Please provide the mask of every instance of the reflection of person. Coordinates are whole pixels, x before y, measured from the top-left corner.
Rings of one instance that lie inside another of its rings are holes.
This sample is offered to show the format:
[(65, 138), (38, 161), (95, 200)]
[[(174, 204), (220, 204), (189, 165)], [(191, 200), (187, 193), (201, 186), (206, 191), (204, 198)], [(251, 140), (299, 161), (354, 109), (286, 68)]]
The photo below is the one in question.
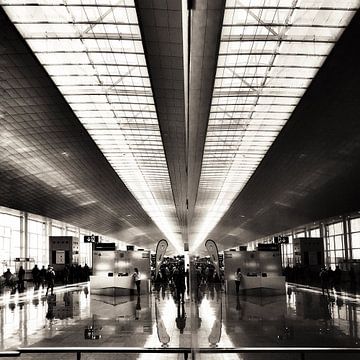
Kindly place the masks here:
[[(184, 329), (186, 325), (186, 315), (184, 306), (184, 302), (180, 305), (180, 302), (178, 302), (178, 308), (176, 322), (177, 327), (180, 331), (180, 334), (183, 334)], [(180, 307), (181, 305), (181, 310), (180, 312)]]
[(239, 267), (235, 273), (235, 280), (236, 292), (237, 296), (239, 294), (239, 290), (242, 277), (241, 269)]
[(54, 305), (56, 305), (56, 301), (50, 300), (49, 299), (47, 300), (48, 308), (46, 315), (46, 319), (50, 320), (50, 322), (54, 319), (55, 315), (54, 314)]
[(137, 301), (135, 308), (135, 320), (139, 320), (140, 317), (141, 309), (140, 296), (138, 296)]
[(135, 282), (137, 290), (137, 295), (140, 295), (140, 274), (138, 268), (134, 268), (134, 272), (132, 276)]

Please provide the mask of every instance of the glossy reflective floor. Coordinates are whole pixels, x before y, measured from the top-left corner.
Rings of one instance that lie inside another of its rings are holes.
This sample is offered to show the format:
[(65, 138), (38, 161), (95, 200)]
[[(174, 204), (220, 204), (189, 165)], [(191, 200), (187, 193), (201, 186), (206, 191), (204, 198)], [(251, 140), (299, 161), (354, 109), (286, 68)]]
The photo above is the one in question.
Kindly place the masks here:
[[(203, 285), (194, 296), (185, 295), (184, 303), (177, 303), (169, 289), (162, 288), (150, 295), (119, 297), (112, 297), (90, 294), (87, 283), (68, 289), (58, 289), (53, 297), (46, 297), (42, 291), (36, 293), (31, 289), (22, 294), (11, 295), (6, 291), (0, 296), (0, 324), (1, 328), (0, 343), (1, 350), (6, 350), (32, 346), (114, 346), (137, 347), (191, 347), (195, 348), (214, 347), (290, 346), (303, 347), (359, 347), (360, 298), (349, 294), (332, 292), (325, 296), (315, 289), (310, 289), (291, 286), (287, 286), (287, 295), (281, 296), (238, 296), (225, 294), (220, 287)], [(299, 355), (230, 354), (224, 355), (197, 354), (196, 359), (300, 359)], [(83, 354), (82, 359), (183, 359), (183, 355), (148, 355)], [(51, 355), (22, 355), (20, 359), (75, 359), (75, 354)], [(360, 355), (311, 356), (307, 354), (306, 359), (353, 359)]]

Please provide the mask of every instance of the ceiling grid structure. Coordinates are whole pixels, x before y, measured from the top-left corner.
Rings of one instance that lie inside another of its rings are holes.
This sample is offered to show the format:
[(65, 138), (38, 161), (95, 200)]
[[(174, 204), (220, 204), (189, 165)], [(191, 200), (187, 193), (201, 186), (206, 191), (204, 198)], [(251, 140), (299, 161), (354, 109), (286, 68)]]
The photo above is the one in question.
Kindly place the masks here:
[(59, 220), (142, 247), (151, 248), (154, 243), (165, 236), (157, 227), (124, 185), (87, 132), (77, 119), (59, 91), (1, 9), (0, 16), (1, 80), (1, 138), (0, 177), (1, 185), (0, 200), (2, 205)]
[(316, 221), (357, 211), (360, 200), (358, 186), (360, 179), (360, 125), (358, 119), (360, 111), (360, 91), (357, 84), (360, 78), (360, 71), (358, 61), (360, 50), (357, 44), (360, 33), (360, 13), (357, 12), (304, 94), (286, 124), (252, 176), (215, 228), (210, 232), (209, 237), (217, 239), (220, 248), (228, 248)]
[[(252, 175), (284, 126), (335, 43), (354, 15), (359, 5), (357, 0), (347, 1), (340, 3), (332, 1), (290, 0), (227, 0), (225, 8), (215, 81), (206, 138), (194, 220), (197, 233), (193, 241), (193, 250), (201, 244), (214, 226), (218, 223)], [(206, 209), (205, 219), (200, 215)]]
[(0, 205), (47, 216), (150, 249), (163, 237), (170, 241), (170, 253), (181, 253), (187, 241), (194, 252), (208, 237), (214, 239), (222, 250), (311, 221), (357, 209), (359, 201), (355, 184), (360, 182), (358, 106), (360, 76), (358, 64), (359, 12), (360, 0), (193, 0), (59, 0), (0, 0), (1, 129), (2, 133), (0, 172)]
[(16, 6), (16, 1), (5, 0), (1, 2), (6, 12), (67, 101), (77, 117), (84, 126), (118, 175), (149, 215), (178, 251), (182, 251), (182, 243), (162, 141), (145, 58), (134, 0), (63, 1), (55, 4), (51, 1), (27, 2), (20, 2), (24, 6)]

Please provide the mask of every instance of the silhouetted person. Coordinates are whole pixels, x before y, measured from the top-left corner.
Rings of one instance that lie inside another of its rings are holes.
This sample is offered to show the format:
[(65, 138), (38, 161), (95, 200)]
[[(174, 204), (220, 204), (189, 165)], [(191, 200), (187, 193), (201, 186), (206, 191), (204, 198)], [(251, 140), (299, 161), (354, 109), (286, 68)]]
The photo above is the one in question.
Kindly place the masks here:
[(3, 275), (5, 279), (5, 285), (8, 286), (12, 286), (11, 280), (13, 276), (13, 275), (10, 270), (9, 267), (6, 272), (5, 271)]
[(241, 284), (242, 276), (241, 270), (239, 267), (235, 273), (235, 280), (236, 294), (239, 294), (240, 284)]
[(48, 269), (46, 272), (46, 277), (47, 287), (46, 294), (47, 296), (50, 288), (51, 291), (51, 295), (53, 295), (53, 291), (55, 280), (55, 272), (52, 266), (51, 267), (49, 264)]
[(84, 278), (85, 281), (89, 281), (90, 271), (90, 270), (89, 266), (85, 263), (83, 270)]
[(334, 272), (334, 282), (335, 290), (340, 290), (341, 286), (341, 282), (342, 272), (338, 265), (336, 268)]
[(40, 271), (40, 281), (43, 289), (44, 289), (46, 278), (46, 271), (45, 266), (42, 266), (41, 270)]
[(184, 302), (185, 284), (185, 273), (183, 267), (178, 268), (180, 269), (175, 269), (175, 270), (173, 274), (173, 278), (176, 289), (176, 299), (179, 303), (180, 301)]
[(69, 283), (70, 273), (70, 269), (68, 265), (65, 265), (63, 272), (63, 281), (64, 285), (70, 284)]
[(34, 289), (37, 290), (39, 289), (40, 285), (40, 270), (36, 264), (32, 270), (32, 276), (34, 285)]
[(19, 292), (24, 290), (25, 286), (24, 287), (25, 275), (25, 271), (23, 267), (24, 266), (20, 266), (18, 273), (18, 288)]
[(138, 297), (140, 294), (140, 285), (141, 281), (140, 278), (140, 274), (138, 268), (134, 268), (134, 272), (132, 276), (134, 280), (136, 286), (137, 292)]
[(329, 279), (328, 276), (328, 272), (326, 268), (322, 268), (319, 275), (320, 277), (321, 284), (322, 290), (322, 294), (324, 295), (326, 289), (327, 294), (329, 294), (329, 287), (328, 289), (329, 283), (328, 284)]

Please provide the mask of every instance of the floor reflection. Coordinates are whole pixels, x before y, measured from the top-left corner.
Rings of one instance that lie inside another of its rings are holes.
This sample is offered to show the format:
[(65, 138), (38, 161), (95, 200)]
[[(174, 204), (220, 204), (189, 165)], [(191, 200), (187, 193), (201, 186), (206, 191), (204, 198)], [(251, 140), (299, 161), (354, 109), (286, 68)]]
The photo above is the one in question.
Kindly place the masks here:
[[(213, 284), (208, 285), (202, 284), (193, 296), (185, 295), (184, 301), (177, 301), (172, 288), (162, 286), (150, 295), (113, 297), (89, 294), (89, 289), (85, 286), (69, 291), (58, 291), (52, 296), (46, 297), (41, 291), (21, 295), (3, 296), (0, 300), (0, 325), (1, 329), (0, 344), (1, 350), (14, 349), (20, 346), (113, 346), (138, 347), (236, 347), (285, 346), (308, 347), (359, 347), (359, 299), (351, 295), (334, 292), (324, 296), (315, 290), (288, 286), (286, 296), (265, 296), (227, 295), (222, 288)], [(240, 358), (255, 359), (255, 355), (241, 355)], [(239, 358), (239, 355), (226, 355), (226, 359)], [(147, 354), (139, 357), (150, 358)]]

